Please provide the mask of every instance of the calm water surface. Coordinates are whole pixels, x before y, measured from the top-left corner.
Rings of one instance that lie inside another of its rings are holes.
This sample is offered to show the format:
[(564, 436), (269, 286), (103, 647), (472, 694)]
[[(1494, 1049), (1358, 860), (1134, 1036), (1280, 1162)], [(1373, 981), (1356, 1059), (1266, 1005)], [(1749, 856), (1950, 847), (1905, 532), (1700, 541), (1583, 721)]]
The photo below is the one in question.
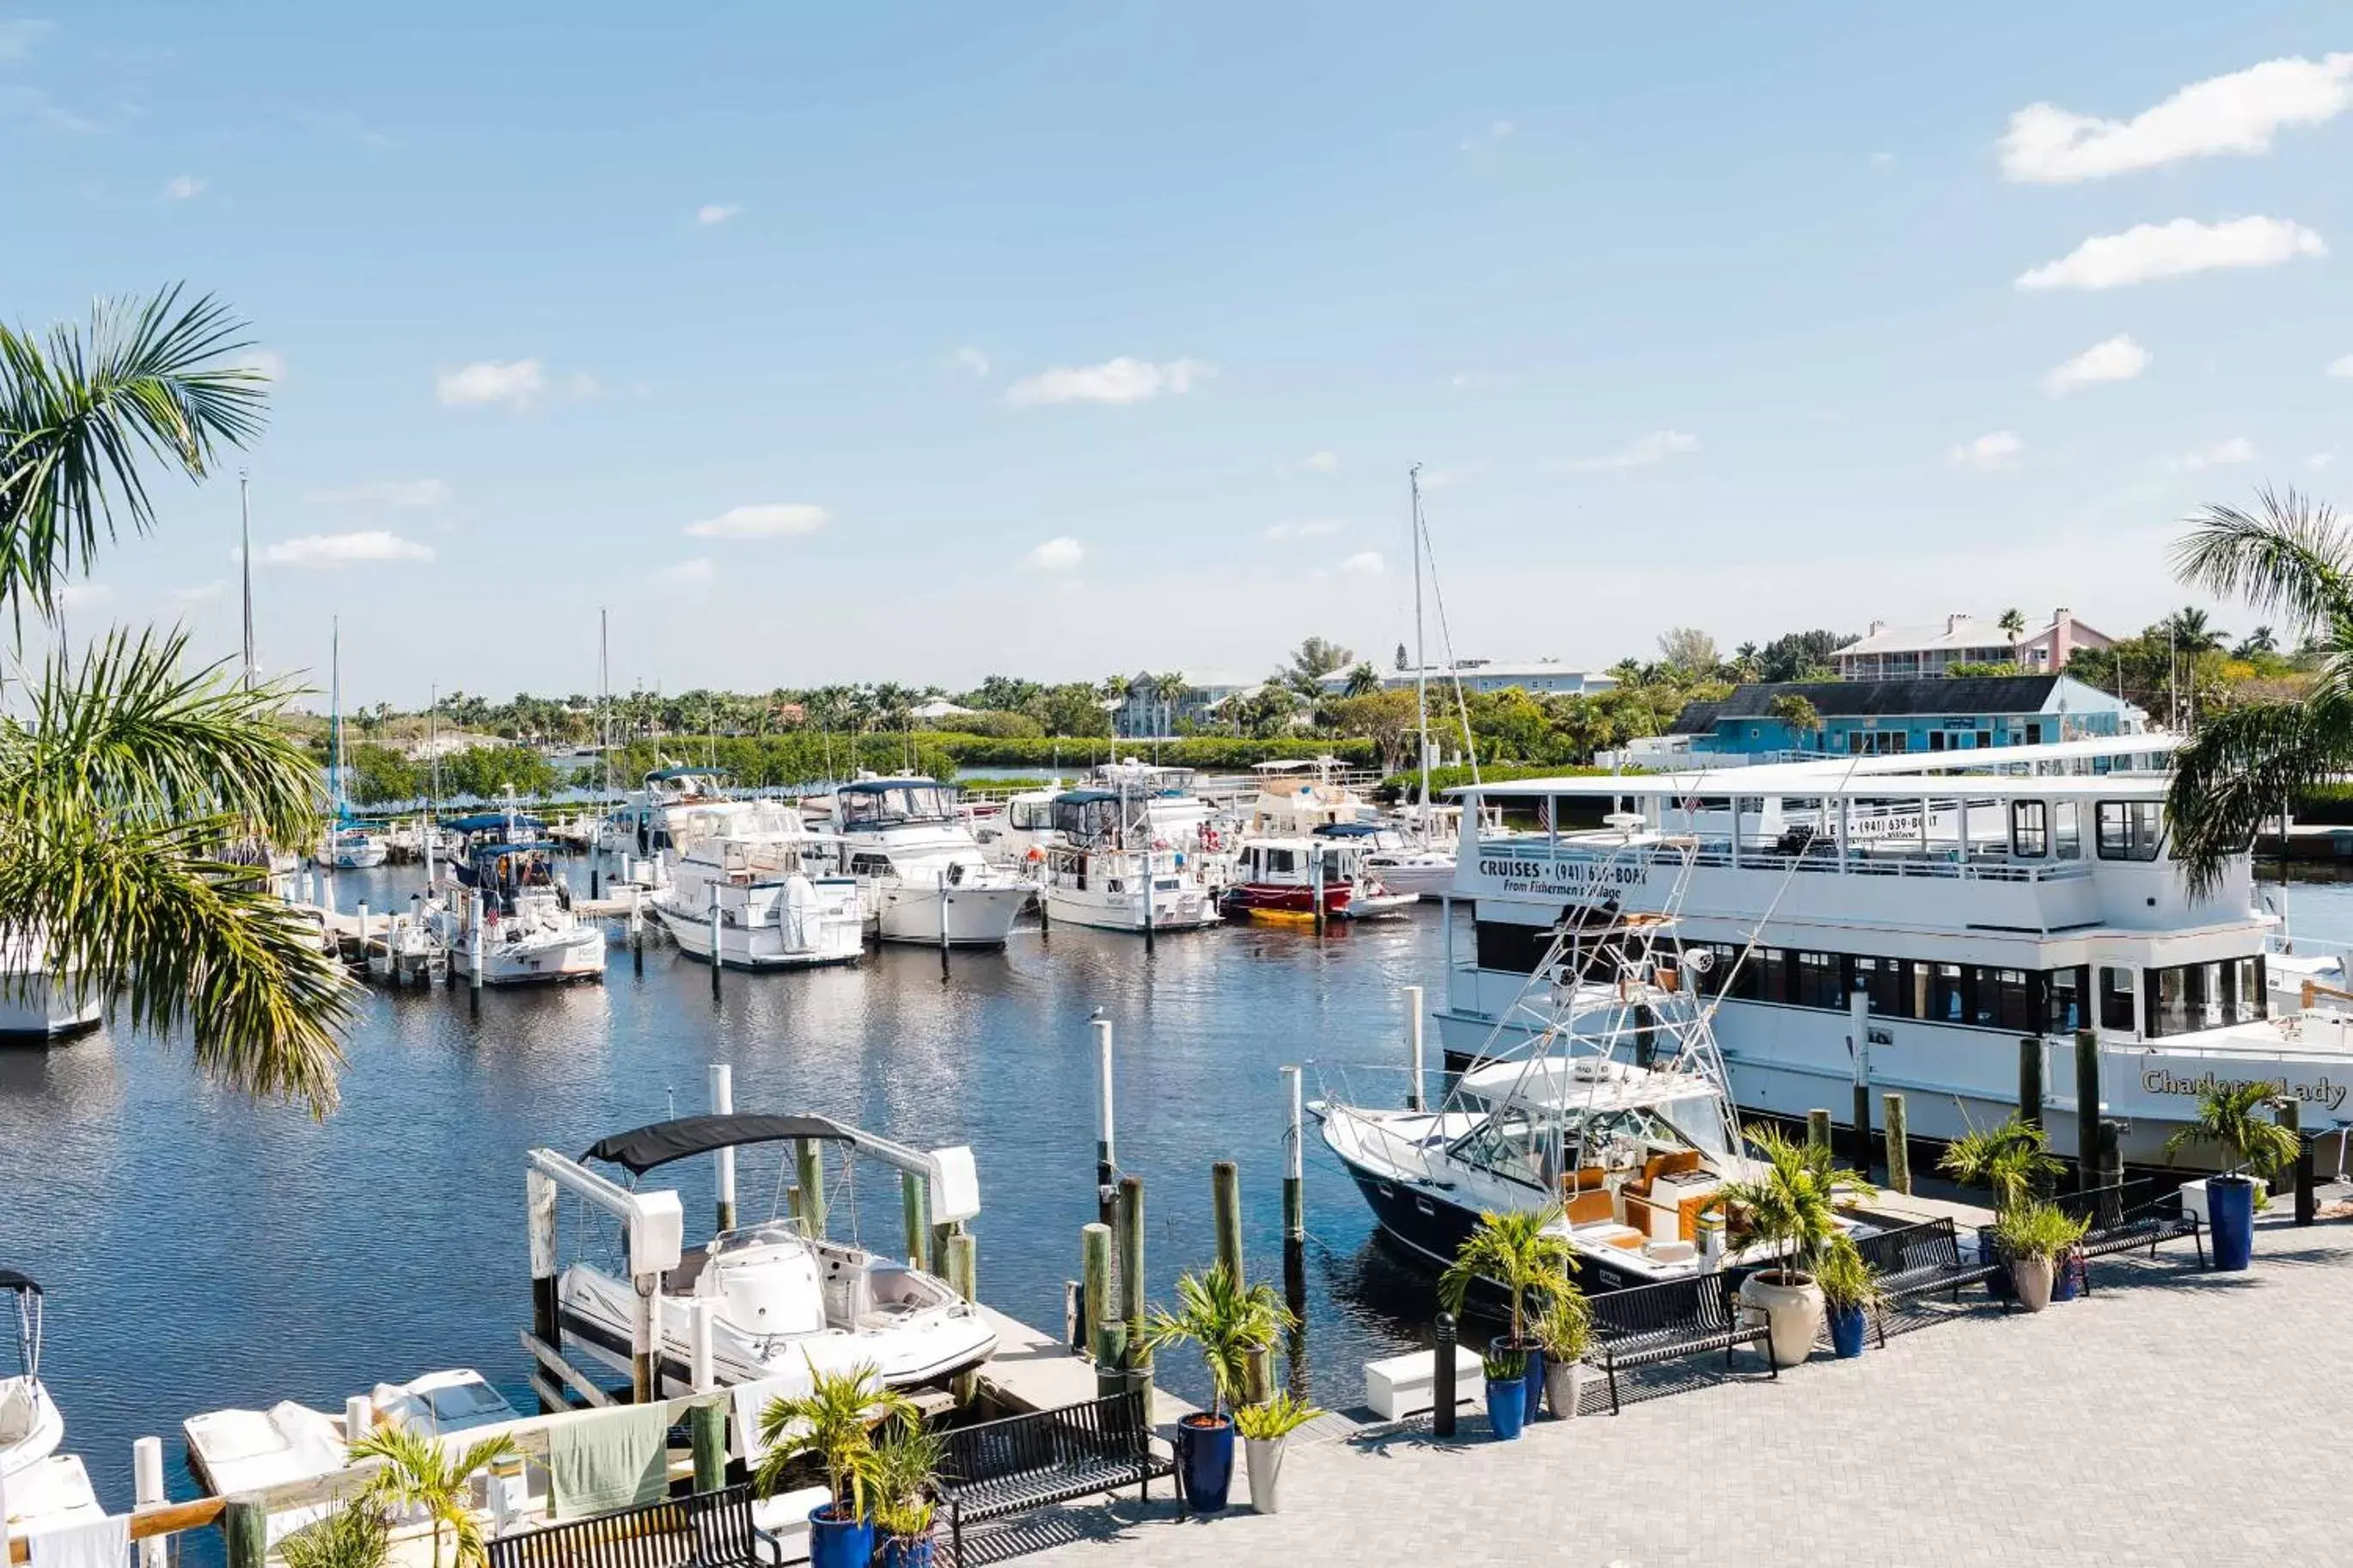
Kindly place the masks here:
[[(459, 1364), (478, 1367), (528, 1409), (527, 1365), (516, 1334), (529, 1319), (522, 1153), (535, 1144), (575, 1152), (610, 1131), (705, 1107), (707, 1063), (733, 1064), (738, 1109), (824, 1113), (920, 1146), (969, 1142), (980, 1171), (979, 1285), (986, 1301), (1056, 1332), (1083, 1224), (1094, 1217), (1091, 1014), (1114, 1021), (1121, 1165), (1146, 1181), (1149, 1288), (1165, 1300), (1175, 1275), (1210, 1256), (1209, 1163), (1240, 1163), (1252, 1272), (1279, 1278), (1283, 1062), (1364, 1065), (1347, 1075), (1359, 1094), (1402, 1094), (1402, 984), (1439, 984), (1440, 917), (1428, 906), (1408, 919), (1313, 933), (1240, 926), (1164, 940), (1149, 959), (1138, 940), (1070, 929), (1020, 936), (1003, 955), (958, 954), (944, 984), (934, 952), (888, 947), (851, 969), (772, 976), (728, 974), (714, 1006), (707, 970), (649, 939), (641, 978), (618, 942), (603, 987), (485, 994), (477, 1023), (461, 991), (371, 993), (351, 1042), (342, 1109), (322, 1124), (291, 1109), (257, 1107), (204, 1084), (184, 1049), (114, 1028), (50, 1052), (0, 1052), (0, 1264), (27, 1270), (49, 1289), (46, 1374), (104, 1500), (128, 1506), (132, 1440), (162, 1435), (176, 1494), (195, 1489), (179, 1466), (180, 1422), (193, 1412), (292, 1398), (330, 1411), (375, 1383)], [(1409, 1344), (1435, 1309), (1427, 1278), (1372, 1238), (1366, 1210), (1309, 1128), (1309, 1378), (1323, 1403), (1356, 1401), (1363, 1360)], [(864, 1162), (860, 1234), (885, 1252), (902, 1247), (894, 1173)], [(417, 873), (393, 869), (338, 878), (339, 906), (403, 907)], [(740, 1156), (739, 1197), (747, 1217), (765, 1213), (784, 1162), (765, 1148)], [(696, 1240), (711, 1212), (707, 1162), (673, 1169)], [(1185, 1357), (1167, 1381), (1199, 1398), (1198, 1373)], [(837, 1234), (847, 1229), (853, 1200), (835, 1181)]]

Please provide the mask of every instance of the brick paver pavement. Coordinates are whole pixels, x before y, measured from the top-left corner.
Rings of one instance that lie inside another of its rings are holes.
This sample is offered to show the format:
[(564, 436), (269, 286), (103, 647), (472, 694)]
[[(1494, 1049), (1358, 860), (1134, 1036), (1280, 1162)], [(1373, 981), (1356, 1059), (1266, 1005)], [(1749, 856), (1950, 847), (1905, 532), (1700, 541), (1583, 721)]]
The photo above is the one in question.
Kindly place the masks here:
[(2095, 1296), (2031, 1316), (1975, 1307), (1841, 1363), (1822, 1357), (1779, 1378), (1718, 1381), (1604, 1415), (1538, 1425), (1514, 1444), (1493, 1444), (1473, 1419), (1448, 1444), (1417, 1432), (1296, 1447), (1287, 1460), (1282, 1514), (1250, 1514), (1238, 1472), (1235, 1508), (1217, 1518), (1177, 1523), (1168, 1505), (1071, 1510), (971, 1550), (976, 1563), (1017, 1552), (1025, 1568), (1295, 1568), (1312, 1564), (1534, 1563), (1662, 1568), (1667, 1565), (2092, 1563), (2284, 1568), (2353, 1562), (2346, 1432), (2353, 1418), (2353, 1226), (2339, 1222), (2302, 1231), (2265, 1225), (2251, 1273), (2202, 1274), (2184, 1247), (2154, 1262), (2119, 1258), (2094, 1264)]

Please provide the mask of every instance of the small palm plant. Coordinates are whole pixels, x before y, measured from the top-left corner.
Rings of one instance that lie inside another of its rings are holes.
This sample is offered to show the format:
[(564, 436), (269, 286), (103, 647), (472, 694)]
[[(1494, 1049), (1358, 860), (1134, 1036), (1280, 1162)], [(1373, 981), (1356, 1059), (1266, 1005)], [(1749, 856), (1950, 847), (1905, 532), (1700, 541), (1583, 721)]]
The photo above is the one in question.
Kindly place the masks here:
[(2169, 1162), (2183, 1149), (2193, 1145), (2212, 1144), (2223, 1151), (2229, 1174), (2266, 1175), (2295, 1161), (2301, 1151), (2296, 1134), (2274, 1121), (2256, 1114), (2275, 1097), (2274, 1086), (2265, 1082), (2248, 1082), (2212, 1089), (2200, 1097), (2198, 1119), (2176, 1130), (2164, 1145)]
[(1752, 1125), (1746, 1134), (1761, 1169), (1759, 1173), (1723, 1183), (1707, 1200), (1704, 1209), (1738, 1210), (1753, 1240), (1784, 1255), (1780, 1283), (1798, 1283), (1788, 1277), (1793, 1269), (1810, 1276), (1831, 1240), (1840, 1234), (1836, 1209), (1843, 1203), (1862, 1203), (1876, 1196), (1876, 1188), (1860, 1173), (1835, 1165), (1826, 1146), (1795, 1142), (1770, 1126)]
[(1248, 1388), (1251, 1356), (1271, 1347), (1282, 1333), (1296, 1326), (1297, 1321), (1268, 1281), (1244, 1288), (1220, 1263), (1201, 1275), (1185, 1274), (1176, 1281), (1177, 1310), (1154, 1308), (1146, 1321), (1144, 1343), (1149, 1352), (1182, 1342), (1198, 1346), (1213, 1386), (1212, 1415), (1221, 1416), (1243, 1402)]
[(1236, 1412), (1236, 1422), (1242, 1437), (1266, 1442), (1283, 1438), (1293, 1431), (1324, 1414), (1322, 1409), (1282, 1391), (1262, 1402), (1240, 1406)]
[(433, 1568), (441, 1568), (444, 1530), (455, 1538), (455, 1568), (481, 1568), (487, 1561), (487, 1550), (470, 1500), (470, 1478), (497, 1461), (520, 1455), (512, 1438), (502, 1434), (458, 1449), (441, 1438), (404, 1426), (379, 1426), (348, 1447), (352, 1459), (381, 1459), (385, 1466), (371, 1482), (364, 1496), (372, 1505), (419, 1509), (432, 1524)]
[(1539, 1211), (1486, 1212), (1440, 1279), (1440, 1292), (1448, 1310), (1459, 1317), (1474, 1282), (1483, 1279), (1503, 1289), (1509, 1300), (1512, 1343), (1525, 1347), (1527, 1301), (1532, 1293), (1545, 1295), (1565, 1282), (1577, 1262), (1566, 1237), (1554, 1228), (1565, 1211), (1556, 1205)]
[(853, 1521), (867, 1518), (866, 1488), (878, 1478), (873, 1428), (892, 1416), (913, 1425), (920, 1415), (906, 1394), (881, 1384), (877, 1368), (865, 1363), (839, 1372), (821, 1372), (805, 1357), (812, 1380), (807, 1394), (772, 1399), (761, 1414), (759, 1437), (766, 1451), (754, 1474), (755, 1489), (763, 1497), (777, 1490), (790, 1459), (810, 1450), (819, 1455), (837, 1511), (847, 1504), (850, 1511), (833, 1517)]
[(870, 1471), (874, 1492), (874, 1519), (881, 1533), (908, 1548), (930, 1535), (935, 1510), (932, 1492), (946, 1447), (945, 1436), (924, 1428), (918, 1420), (901, 1417), (891, 1420), (872, 1444)]
[(389, 1529), (381, 1505), (364, 1496), (289, 1535), (279, 1543), (278, 1553), (285, 1568), (383, 1568), (388, 1553)]
[(1939, 1161), (1939, 1169), (1966, 1186), (1989, 1188), (1997, 1215), (2018, 1206), (2049, 1185), (2064, 1170), (2061, 1162), (2049, 1152), (2045, 1130), (2014, 1113), (1995, 1127), (1981, 1129), (1973, 1126), (1948, 1144)]
[(1827, 1304), (1835, 1309), (1863, 1310), (1876, 1306), (1885, 1294), (1876, 1273), (1850, 1237), (1842, 1234), (1833, 1237), (1815, 1261), (1814, 1275)]

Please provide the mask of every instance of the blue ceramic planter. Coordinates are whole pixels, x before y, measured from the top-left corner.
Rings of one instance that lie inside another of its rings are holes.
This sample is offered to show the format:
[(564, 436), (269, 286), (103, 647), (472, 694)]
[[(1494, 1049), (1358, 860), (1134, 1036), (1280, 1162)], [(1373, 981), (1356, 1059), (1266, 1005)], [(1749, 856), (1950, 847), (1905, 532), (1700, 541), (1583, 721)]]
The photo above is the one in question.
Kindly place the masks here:
[(934, 1540), (926, 1536), (911, 1542), (891, 1539), (884, 1541), (881, 1561), (884, 1568), (934, 1568)]
[(1235, 1428), (1229, 1416), (1188, 1416), (1178, 1425), (1179, 1474), (1187, 1504), (1197, 1511), (1212, 1512), (1223, 1510), (1228, 1504), (1233, 1466)]
[(2244, 1270), (2251, 1267), (2254, 1185), (2247, 1178), (2232, 1176), (2210, 1177), (2205, 1187), (2214, 1268), (2219, 1270)]
[(1526, 1352), (1526, 1366), (1524, 1380), (1525, 1397), (1524, 1424), (1533, 1424), (1540, 1418), (1543, 1405), (1545, 1357), (1541, 1348), (1531, 1348)]
[(809, 1516), (810, 1568), (869, 1568), (874, 1554), (874, 1527), (871, 1519), (841, 1520), (834, 1517), (836, 1505), (829, 1503), (812, 1510)]
[(1517, 1439), (1524, 1428), (1527, 1411), (1526, 1382), (1523, 1376), (1506, 1380), (1488, 1379), (1485, 1384), (1487, 1411), (1493, 1436), (1499, 1440)]
[(2084, 1262), (2080, 1253), (2071, 1250), (2054, 1260), (2054, 1266), (2052, 1300), (2055, 1302), (2073, 1300), (2081, 1295), (2084, 1280)]
[(1861, 1307), (1831, 1305), (1826, 1312), (1835, 1357), (1839, 1359), (1855, 1359), (1862, 1354), (1866, 1340), (1867, 1314)]

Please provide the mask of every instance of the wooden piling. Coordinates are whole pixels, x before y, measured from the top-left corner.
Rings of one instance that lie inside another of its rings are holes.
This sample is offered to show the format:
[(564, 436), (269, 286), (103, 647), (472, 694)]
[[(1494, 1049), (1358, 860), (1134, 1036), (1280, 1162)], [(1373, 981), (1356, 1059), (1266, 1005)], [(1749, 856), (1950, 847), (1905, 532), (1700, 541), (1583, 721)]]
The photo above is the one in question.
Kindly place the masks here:
[(1817, 1108), (1808, 1111), (1806, 1141), (1809, 1146), (1827, 1151), (1831, 1148), (1832, 1124), (1831, 1112), (1828, 1109)]
[(1240, 1199), (1238, 1165), (1232, 1161), (1219, 1161), (1212, 1167), (1213, 1206), (1217, 1263), (1226, 1268), (1237, 1289), (1245, 1282)]
[[(956, 1222), (939, 1249), (945, 1258), (945, 1279), (960, 1299), (968, 1303), (976, 1301), (976, 1240), (963, 1229), (960, 1222)], [(971, 1405), (977, 1389), (976, 1373), (966, 1373), (957, 1375), (951, 1384), (953, 1395), (960, 1406)]]
[(1143, 1183), (1140, 1177), (1127, 1176), (1121, 1179), (1117, 1211), (1116, 1237), (1118, 1244), (1119, 1315), (1126, 1322), (1126, 1364), (1132, 1368), (1148, 1366), (1149, 1353), (1143, 1342), (1145, 1305)]
[(2102, 1119), (2098, 1123), (2098, 1186), (2105, 1190), (2097, 1223), (2110, 1226), (2120, 1223), (2122, 1212), (2121, 1187), (2123, 1172), (2118, 1123), (2112, 1119)]
[(828, 1216), (822, 1145), (813, 1139), (797, 1139), (794, 1145), (797, 1180), (802, 1195), (803, 1215), (809, 1235), (822, 1237), (827, 1233)]
[(1914, 1191), (1909, 1160), (1907, 1115), (1905, 1097), (1901, 1092), (1886, 1091), (1883, 1096), (1887, 1185), (1898, 1194), (1908, 1195)]
[(224, 1541), (227, 1568), (265, 1568), (267, 1554), (267, 1508), (259, 1495), (248, 1493), (228, 1499), (223, 1510), (220, 1526)]
[(2044, 1084), (2042, 1043), (2039, 1037), (2026, 1037), (2019, 1040), (2019, 1112), (2023, 1121), (2039, 1128), (2044, 1123)]
[(1286, 1242), (1304, 1240), (1303, 1116), (1302, 1070), (1297, 1065), (1285, 1065), (1279, 1069), (1286, 1087), (1288, 1113), (1282, 1197), (1283, 1233)]
[(716, 1004), (722, 999), (722, 923), (723, 918), (719, 883), (711, 884), (708, 911), (711, 973), (710, 982), (712, 1000)]
[(2091, 1028), (2076, 1030), (2074, 1039), (2076, 1113), (2078, 1136), (2078, 1191), (2088, 1191), (2094, 1185), (2098, 1156), (2098, 1124), (2102, 1108), (2101, 1061), (2098, 1037)]
[(727, 1405), (716, 1399), (694, 1405), (689, 1415), (694, 1473), (694, 1489), (697, 1493), (711, 1493), (725, 1489), (727, 1457), (725, 1436)]
[(557, 1236), (558, 1191), (554, 1180), (534, 1168), (526, 1171), (526, 1199), (532, 1294), (533, 1335), (552, 1347), (560, 1344)]
[(929, 1271), (929, 1231), (926, 1215), (927, 1195), (924, 1178), (916, 1172), (907, 1171), (901, 1173), (902, 1214), (910, 1266), (919, 1271)]
[(949, 883), (946, 870), (943, 868), (938, 875), (938, 887), (940, 908), (939, 929), (939, 953), (943, 983), (950, 979), (950, 929), (949, 915), (950, 904)]
[(1112, 1293), (1113, 1227), (1097, 1222), (1086, 1224), (1082, 1229), (1082, 1336), (1091, 1356), (1097, 1355), (1103, 1325), (1115, 1314)]

